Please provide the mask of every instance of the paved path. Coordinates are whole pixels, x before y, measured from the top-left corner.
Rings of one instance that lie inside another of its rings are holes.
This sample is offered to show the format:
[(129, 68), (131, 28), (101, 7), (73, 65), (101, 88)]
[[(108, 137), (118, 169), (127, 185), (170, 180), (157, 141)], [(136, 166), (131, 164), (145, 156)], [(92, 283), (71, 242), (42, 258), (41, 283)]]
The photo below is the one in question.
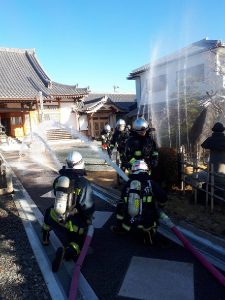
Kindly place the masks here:
[[(107, 300), (114, 299), (166, 299), (175, 299), (225, 300), (225, 290), (184, 248), (170, 241), (164, 240), (165, 248), (158, 247), (146, 248), (138, 237), (123, 236), (117, 236), (112, 233), (109, 228), (114, 221), (114, 207), (107, 202), (102, 200), (102, 198), (96, 197), (96, 210), (94, 223), (95, 227), (95, 232), (91, 247), (82, 269), (82, 273), (94, 290), (98, 298)], [(47, 168), (43, 158), (38, 163), (37, 154), (32, 161), (30, 156), (26, 156), (19, 161), (16, 152), (6, 152), (4, 155), (13, 168), (15, 173), (39, 209), (43, 212), (53, 202), (52, 198), (44, 197), (40, 197), (50, 191), (53, 180), (56, 175), (51, 165)], [(84, 158), (90, 156), (92, 159), (94, 154), (86, 147), (77, 144), (75, 148), (82, 152)], [(59, 146), (59, 151), (63, 160), (64, 153), (61, 146)], [(95, 161), (101, 163), (96, 154)]]

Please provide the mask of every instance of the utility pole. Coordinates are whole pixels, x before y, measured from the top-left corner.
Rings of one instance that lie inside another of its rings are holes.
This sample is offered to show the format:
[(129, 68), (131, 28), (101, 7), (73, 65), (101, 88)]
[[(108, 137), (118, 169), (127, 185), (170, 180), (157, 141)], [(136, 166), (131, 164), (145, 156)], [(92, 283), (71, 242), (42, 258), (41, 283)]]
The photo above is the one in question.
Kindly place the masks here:
[(114, 93), (118, 92), (115, 90), (119, 89), (119, 86), (114, 85), (113, 87), (114, 91)]

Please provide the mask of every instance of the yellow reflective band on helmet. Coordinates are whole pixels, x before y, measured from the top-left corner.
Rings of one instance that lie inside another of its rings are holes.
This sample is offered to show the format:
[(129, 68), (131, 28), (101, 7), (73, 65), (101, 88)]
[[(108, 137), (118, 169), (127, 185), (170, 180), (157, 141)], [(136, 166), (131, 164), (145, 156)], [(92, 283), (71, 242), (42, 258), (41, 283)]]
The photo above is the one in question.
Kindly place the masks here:
[(50, 231), (51, 229), (52, 228), (48, 225), (44, 223), (43, 222), (42, 229), (43, 229), (47, 231)]
[(81, 192), (81, 190), (82, 189), (76, 188), (73, 193), (78, 196)]
[(123, 220), (124, 217), (122, 215), (116, 214), (116, 218), (119, 220)]
[(78, 244), (73, 242), (71, 242), (70, 245), (76, 252), (78, 255), (80, 252), (80, 248)]
[(142, 152), (140, 151), (135, 151), (134, 154), (136, 156), (141, 156), (142, 154)]
[(128, 162), (131, 164), (133, 164), (136, 160), (137, 159), (133, 158)]
[(123, 223), (122, 226), (125, 230), (130, 231), (131, 227)]
[(127, 204), (128, 198), (129, 197), (124, 197), (125, 204), (126, 202)]
[(155, 152), (155, 151), (151, 154), (154, 156), (158, 156), (158, 152)]

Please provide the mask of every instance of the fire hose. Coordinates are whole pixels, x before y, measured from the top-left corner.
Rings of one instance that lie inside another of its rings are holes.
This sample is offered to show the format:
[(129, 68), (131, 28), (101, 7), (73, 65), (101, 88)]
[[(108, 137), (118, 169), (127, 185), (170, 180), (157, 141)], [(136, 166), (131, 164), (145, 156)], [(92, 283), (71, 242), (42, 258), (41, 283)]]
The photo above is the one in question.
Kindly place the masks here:
[(207, 260), (197, 249), (192, 246), (192, 245), (184, 236), (178, 229), (168, 216), (162, 211), (160, 213), (160, 221), (171, 229), (177, 237), (183, 244), (185, 248), (191, 252), (193, 256), (197, 258), (202, 265), (222, 284), (225, 288), (225, 276), (218, 270), (209, 262)]
[[(192, 245), (186, 238), (178, 229), (168, 216), (162, 211), (160, 213), (160, 218), (159, 220), (171, 229), (171, 230), (177, 237), (182, 243), (186, 249), (192, 253), (192, 255), (196, 257), (199, 261), (225, 288), (225, 276), (218, 270), (209, 262), (207, 260), (197, 249), (192, 246)], [(128, 176), (116, 165), (109, 159), (108, 161), (112, 166), (122, 177), (125, 181), (129, 180)], [(119, 168), (119, 173), (118, 171)]]
[(70, 287), (69, 296), (69, 300), (76, 300), (77, 298), (78, 282), (79, 280), (80, 270), (82, 266), (83, 262), (85, 258), (94, 233), (94, 229), (93, 225), (89, 225), (88, 231), (86, 237), (81, 251), (77, 261), (75, 264), (73, 275)]

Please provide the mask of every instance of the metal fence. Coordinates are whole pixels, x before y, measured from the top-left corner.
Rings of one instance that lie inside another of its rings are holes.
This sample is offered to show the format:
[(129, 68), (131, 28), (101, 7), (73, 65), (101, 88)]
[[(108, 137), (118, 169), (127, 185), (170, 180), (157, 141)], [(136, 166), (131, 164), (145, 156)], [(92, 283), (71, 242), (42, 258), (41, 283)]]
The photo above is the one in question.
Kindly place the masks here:
[[(194, 203), (197, 204), (201, 193), (201, 201), (204, 194), (206, 208), (210, 207), (211, 212), (215, 211), (214, 210), (215, 202), (221, 202), (221, 201), (225, 203), (225, 175), (220, 173), (214, 172), (214, 164), (205, 164), (204, 162), (202, 166), (198, 159), (192, 159), (192, 161), (183, 155), (181, 154), (179, 164), (180, 162), (181, 178), (181, 188), (184, 194), (187, 185), (191, 186), (194, 199)], [(220, 185), (216, 182), (218, 178), (222, 178), (224, 181), (224, 185)], [(187, 171), (189, 167), (192, 170), (188, 173)]]

